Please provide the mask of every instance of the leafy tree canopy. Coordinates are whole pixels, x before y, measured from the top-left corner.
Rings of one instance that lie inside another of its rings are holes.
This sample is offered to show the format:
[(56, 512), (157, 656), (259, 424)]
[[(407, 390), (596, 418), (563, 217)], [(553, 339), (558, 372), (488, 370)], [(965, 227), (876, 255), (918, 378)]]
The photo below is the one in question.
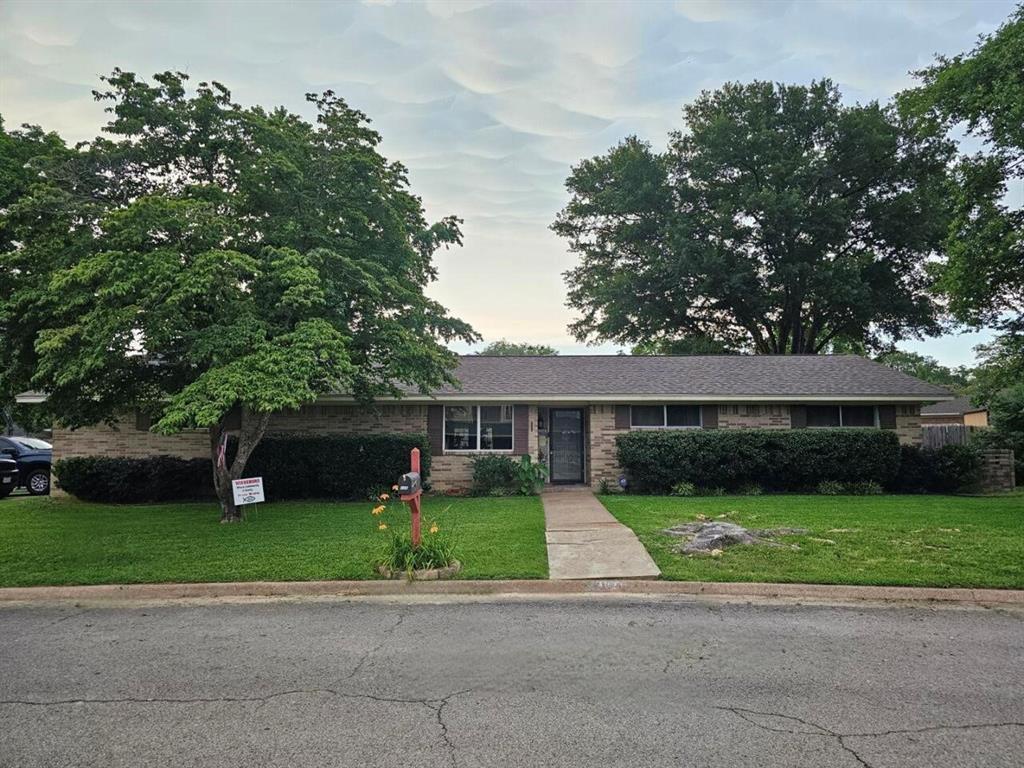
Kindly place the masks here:
[(476, 354), (494, 356), (553, 356), (559, 354), (555, 349), (547, 345), (518, 342), (512, 342), (501, 339), (488, 344)]
[(667, 339), (660, 339), (642, 342), (632, 347), (631, 354), (636, 355), (704, 355), (727, 354), (734, 352), (728, 345), (716, 339), (702, 336), (690, 336), (686, 337)]
[[(283, 108), (241, 107), (219, 83), (201, 83), (190, 92), (185, 74), (164, 72), (150, 82), (116, 69), (95, 98), (107, 103), (111, 117), (102, 137), (73, 150), (35, 128), (2, 135), (0, 173), (20, 166), (28, 153), (32, 174), (3, 209), (0, 304), (0, 381), (5, 392), (32, 388), (46, 391), (50, 408), (69, 427), (113, 419), (126, 408), (146, 409), (159, 417), (154, 429), (168, 433), (190, 428), (209, 428), (214, 449), (234, 412), (242, 413), (237, 459), (216, 478), (222, 501), (266, 427), (269, 412), (299, 407), (327, 391), (349, 391), (362, 400), (395, 393), (398, 382), (428, 390), (450, 380), (455, 358), (443, 342), (477, 339), (471, 328), (424, 295), (423, 287), (437, 276), (431, 258), (437, 248), (460, 243), (459, 220), (453, 216), (428, 225), (419, 199), (409, 192), (405, 169), (379, 154), (380, 136), (368, 127), (367, 117), (330, 92), (307, 95), (314, 123)], [(230, 503), (225, 516), (237, 516)]]
[(818, 353), (840, 340), (881, 348), (882, 340), (938, 332), (925, 262), (939, 251), (947, 231), (948, 164), (955, 154), (954, 144), (940, 136), (918, 137), (894, 111), (875, 104), (845, 106), (836, 87), (827, 80), (804, 86), (767, 83), (729, 84), (684, 106), (685, 130), (672, 134), (667, 152), (659, 153), (638, 138), (629, 138), (604, 155), (580, 162), (566, 181), (571, 198), (552, 226), (581, 260), (567, 275), (570, 305), (582, 314), (570, 329), (577, 337), (640, 344), (685, 337), (711, 338), (728, 348), (767, 353)]
[(943, 365), (933, 357), (902, 350), (891, 350), (880, 354), (876, 357), (877, 361), (902, 372), (928, 382), (938, 385), (948, 387), (958, 392), (966, 391), (971, 379), (971, 370), (965, 367), (952, 368)]
[(923, 134), (943, 134), (955, 126), (965, 124), (968, 132), (985, 139), (987, 152), (962, 159), (957, 169), (958, 183), (954, 188), (955, 217), (949, 232), (948, 260), (940, 272), (939, 287), (948, 299), (951, 310), (958, 319), (976, 325), (984, 324), (1007, 325), (1022, 328), (1024, 309), (1024, 210), (1011, 207), (1005, 195), (1010, 181), (1024, 177), (1024, 73), (1024, 6), (1020, 7), (996, 33), (982, 37), (971, 52), (951, 58), (940, 57), (935, 65), (917, 73), (923, 86), (899, 95), (902, 111), (916, 120)]

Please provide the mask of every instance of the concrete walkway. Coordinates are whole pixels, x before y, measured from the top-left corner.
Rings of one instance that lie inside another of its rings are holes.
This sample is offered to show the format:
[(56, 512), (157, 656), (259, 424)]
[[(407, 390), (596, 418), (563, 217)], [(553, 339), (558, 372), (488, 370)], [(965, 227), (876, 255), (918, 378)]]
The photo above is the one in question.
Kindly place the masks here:
[(660, 575), (660, 571), (646, 550), (631, 530), (617, 521), (587, 488), (551, 488), (542, 494), (546, 523), (546, 537), (550, 580), (582, 579), (635, 579), (654, 578)]

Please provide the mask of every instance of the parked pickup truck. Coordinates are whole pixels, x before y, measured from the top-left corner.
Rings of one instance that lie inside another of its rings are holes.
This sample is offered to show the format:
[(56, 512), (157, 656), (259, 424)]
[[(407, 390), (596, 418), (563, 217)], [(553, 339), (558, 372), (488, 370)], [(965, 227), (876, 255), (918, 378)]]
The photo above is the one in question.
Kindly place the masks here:
[(19, 478), (19, 473), (16, 462), (12, 459), (4, 457), (0, 457), (0, 498), (3, 498), (10, 494), (18, 484)]
[(9, 436), (0, 436), (0, 458), (15, 460), (19, 474), (17, 484), (23, 486), (33, 495), (47, 495), (50, 491), (50, 483), (52, 452), (52, 445), (48, 442), (31, 437)]

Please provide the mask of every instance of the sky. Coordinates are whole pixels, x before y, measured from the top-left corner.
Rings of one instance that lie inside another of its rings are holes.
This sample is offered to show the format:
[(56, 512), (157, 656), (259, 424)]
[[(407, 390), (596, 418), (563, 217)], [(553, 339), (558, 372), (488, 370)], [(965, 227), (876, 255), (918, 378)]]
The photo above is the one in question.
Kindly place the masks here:
[[(377, 0), (361, 2), (60, 2), (0, 0), (0, 111), (9, 127), (28, 121), (56, 131), (71, 141), (91, 139), (105, 120), (90, 92), (115, 66), (147, 76), (170, 69), (225, 83), (241, 104), (281, 105), (308, 116), (303, 94), (330, 88), (370, 116), (383, 137), (383, 154), (408, 166), (411, 185), (432, 220), (451, 213), (464, 218), (464, 247), (438, 253), (439, 280), (427, 291), (489, 340), (500, 338), (549, 344), (564, 352), (615, 352), (615, 345), (583, 346), (570, 337), (562, 274), (575, 259), (548, 227), (567, 199), (563, 185), (572, 165), (634, 134), (663, 149), (670, 130), (682, 128), (681, 107), (700, 92), (728, 82), (761, 79), (801, 83), (826, 76), (836, 81), (849, 103), (886, 99), (914, 82), (910, 72), (932, 62), (936, 53), (953, 54), (969, 49), (979, 34), (994, 31), (1015, 7), (1012, 0), (949, 2), (848, 1), (506, 2), (438, 0), (416, 3)], [(954, 366), (972, 362), (972, 347), (991, 336), (985, 332), (953, 335), (903, 345)]]

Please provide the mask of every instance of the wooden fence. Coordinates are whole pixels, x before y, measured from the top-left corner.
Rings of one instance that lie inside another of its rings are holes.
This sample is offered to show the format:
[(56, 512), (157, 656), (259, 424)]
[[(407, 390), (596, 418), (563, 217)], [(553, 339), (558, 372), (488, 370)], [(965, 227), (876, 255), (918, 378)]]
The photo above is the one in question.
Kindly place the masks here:
[(923, 425), (922, 430), (922, 444), (924, 448), (933, 449), (938, 449), (946, 445), (963, 445), (969, 442), (972, 433), (981, 428), (968, 426), (946, 424), (948, 425)]

